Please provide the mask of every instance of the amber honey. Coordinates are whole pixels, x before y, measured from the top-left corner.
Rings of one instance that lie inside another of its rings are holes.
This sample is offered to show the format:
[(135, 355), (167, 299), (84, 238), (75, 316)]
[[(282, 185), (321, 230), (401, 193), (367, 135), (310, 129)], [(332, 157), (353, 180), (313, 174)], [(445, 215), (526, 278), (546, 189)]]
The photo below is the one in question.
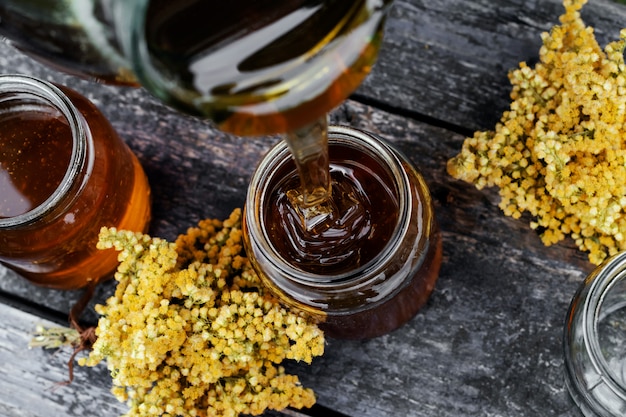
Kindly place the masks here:
[(289, 191), (300, 186), (300, 180), (294, 163), (285, 164), (277, 174), (277, 178), (283, 178), (269, 194), (269, 200), (265, 223), (275, 225), (267, 231), (269, 238), (283, 257), (307, 272), (321, 274), (338, 274), (345, 273), (365, 265), (380, 253), (393, 234), (398, 218), (398, 198), (392, 191), (394, 182), (385, 173), (375, 159), (365, 153), (359, 153), (346, 146), (333, 146), (330, 167), (333, 211), (332, 218), (316, 229), (306, 230), (296, 209), (287, 196)]
[(0, 81), (0, 205), (0, 261), (36, 284), (65, 289), (81, 287), (92, 281), (108, 277), (117, 266), (117, 254), (113, 250), (101, 251), (96, 248), (100, 228), (104, 226), (145, 232), (150, 218), (150, 191), (147, 179), (137, 158), (118, 136), (108, 121), (94, 105), (75, 91), (64, 87), (57, 87), (29, 77), (13, 76), (1, 76)]

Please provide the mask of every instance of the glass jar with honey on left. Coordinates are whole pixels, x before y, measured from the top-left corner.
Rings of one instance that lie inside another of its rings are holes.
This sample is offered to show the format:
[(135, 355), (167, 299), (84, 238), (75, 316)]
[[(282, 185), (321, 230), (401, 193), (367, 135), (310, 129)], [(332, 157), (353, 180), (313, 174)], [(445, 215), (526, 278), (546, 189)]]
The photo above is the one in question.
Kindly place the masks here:
[(113, 250), (100, 250), (96, 248), (100, 228), (104, 226), (140, 232), (146, 231), (150, 219), (151, 207), (150, 188), (145, 174), (137, 158), (116, 133), (110, 123), (94, 104), (74, 90), (31, 77), (20, 75), (0, 75), (0, 262), (35, 284), (58, 289), (76, 289), (110, 276), (118, 266), (117, 253)]

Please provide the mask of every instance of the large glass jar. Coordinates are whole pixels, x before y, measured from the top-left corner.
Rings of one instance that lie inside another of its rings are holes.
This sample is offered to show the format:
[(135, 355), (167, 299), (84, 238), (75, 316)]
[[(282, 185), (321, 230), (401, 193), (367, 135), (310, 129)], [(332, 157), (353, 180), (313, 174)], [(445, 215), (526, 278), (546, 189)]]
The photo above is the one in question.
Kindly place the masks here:
[(0, 79), (0, 261), (36, 284), (61, 289), (77, 288), (110, 276), (118, 264), (115, 250), (97, 250), (96, 245), (101, 227), (112, 227), (141, 232), (146, 231), (150, 216), (150, 191), (147, 179), (137, 158), (119, 137), (103, 114), (87, 99), (71, 89), (26, 76), (16, 75), (2, 75)]
[[(361, 339), (383, 335), (401, 326), (414, 316), (427, 300), (437, 280), (442, 257), (442, 244), (429, 191), (421, 174), (399, 153), (376, 136), (351, 128), (332, 126), (328, 130), (330, 163), (349, 175), (361, 169), (370, 170), (372, 175), (364, 176), (367, 188), (376, 180), (387, 195), (383, 196), (373, 193), (369, 196), (375, 206), (390, 205), (390, 235), (383, 241), (362, 240), (363, 245), (358, 248), (359, 256), (372, 247), (379, 248), (365, 264), (355, 269), (342, 269), (343, 257), (349, 252), (340, 247), (328, 248), (335, 262), (332, 266), (316, 265), (314, 261), (305, 266), (291, 262), (292, 257), (283, 250), (283, 242), (270, 236), (275, 225), (271, 219), (276, 206), (270, 197), (281, 182), (296, 175), (296, 169), (286, 144), (282, 141), (273, 147), (263, 159), (252, 177), (247, 196), (243, 221), (243, 233), (247, 254), (267, 287), (288, 307), (304, 313), (319, 323), (329, 337)], [(374, 228), (383, 226), (374, 223)]]
[(165, 103), (186, 113), (211, 119), (221, 130), (243, 136), (256, 136), (292, 131), (314, 122), (349, 96), (360, 84), (371, 69), (382, 41), (383, 23), (391, 0), (321, 0), (317, 1), (233, 0), (228, 1), (192, 0), (180, 2), (167, 0), (1, 0), (0, 5), (0, 37), (5, 37), (18, 48), (48, 64), (68, 72), (97, 79), (102, 82), (140, 85)]
[(564, 340), (565, 369), (566, 381), (570, 394), (585, 416), (590, 417), (610, 417), (626, 415), (626, 251), (612, 257), (593, 271), (580, 287), (572, 300), (565, 323)]

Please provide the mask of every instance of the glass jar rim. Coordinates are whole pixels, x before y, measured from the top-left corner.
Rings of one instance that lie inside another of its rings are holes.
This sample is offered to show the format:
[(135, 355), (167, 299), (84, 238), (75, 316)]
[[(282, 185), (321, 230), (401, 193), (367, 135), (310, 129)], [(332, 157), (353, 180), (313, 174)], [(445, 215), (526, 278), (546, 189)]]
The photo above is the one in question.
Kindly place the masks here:
[[(397, 190), (399, 211), (397, 221), (388, 243), (384, 246), (381, 256), (353, 270), (340, 274), (330, 276), (308, 272), (294, 267), (281, 256), (274, 248), (265, 229), (261, 227), (257, 220), (263, 216), (250, 210), (246, 210), (247, 222), (248, 227), (253, 228), (256, 235), (262, 239), (258, 244), (273, 255), (266, 260), (272, 263), (274, 267), (289, 276), (293, 282), (306, 286), (311, 285), (328, 290), (341, 291), (344, 284), (352, 292), (355, 284), (369, 275), (364, 271), (375, 271), (387, 256), (397, 250), (407, 232), (407, 224), (410, 220), (410, 214), (414, 208), (410, 195), (408, 174), (400, 168), (402, 163), (390, 146), (374, 137), (370, 134), (351, 127), (345, 127), (332, 125), (328, 127), (329, 144), (340, 143), (353, 146), (355, 137), (360, 140), (359, 144), (365, 144), (366, 152), (377, 160), (390, 171), (391, 176), (401, 179), (396, 183)], [(272, 175), (261, 175), (269, 170), (274, 172), (285, 163), (290, 154), (287, 144), (282, 140), (268, 151), (255, 171), (250, 181), (249, 190), (255, 190), (246, 196), (246, 207), (262, 207), (266, 204), (264, 199), (257, 200), (257, 195), (266, 195), (262, 191), (272, 182)]]
[(584, 342), (590, 357), (591, 363), (598, 374), (603, 376), (604, 382), (622, 399), (626, 400), (626, 385), (616, 379), (607, 362), (602, 352), (599, 340), (599, 324), (602, 319), (602, 309), (607, 293), (620, 281), (626, 279), (626, 252), (622, 252), (609, 259), (596, 275), (594, 275), (589, 287), (589, 291), (584, 301), (582, 314), (583, 326), (582, 326)]
[(8, 96), (14, 94), (25, 94), (55, 108), (66, 118), (72, 134), (72, 151), (68, 167), (59, 185), (49, 197), (39, 205), (28, 211), (19, 215), (0, 219), (0, 229), (7, 229), (24, 226), (33, 223), (53, 210), (65, 199), (82, 170), (85, 163), (87, 150), (86, 133), (81, 120), (81, 114), (71, 101), (58, 87), (51, 83), (31, 76), (19, 74), (2, 74), (0, 78), (0, 102), (3, 101), (3, 96)]

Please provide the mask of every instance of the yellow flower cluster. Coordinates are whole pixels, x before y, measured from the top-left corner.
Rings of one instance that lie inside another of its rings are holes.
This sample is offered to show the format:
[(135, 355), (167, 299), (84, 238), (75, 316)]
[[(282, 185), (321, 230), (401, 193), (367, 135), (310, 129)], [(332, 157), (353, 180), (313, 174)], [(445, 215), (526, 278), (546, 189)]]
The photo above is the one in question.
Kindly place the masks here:
[(79, 364), (93, 366), (105, 359), (113, 379), (113, 392), (120, 401), (126, 401), (131, 409), (125, 416), (235, 416), (241, 413), (257, 415), (268, 409), (311, 407), (315, 401), (313, 390), (303, 388), (296, 376), (288, 374), (280, 364), (285, 358), (311, 363), (313, 357), (323, 354), (324, 336), (317, 326), (281, 307), (276, 300), (265, 293), (260, 281), (242, 251), (241, 210), (235, 210), (227, 221), (206, 220), (177, 239), (174, 243), (142, 234), (103, 228), (100, 235), (99, 249), (114, 248), (119, 251), (120, 264), (114, 278), (118, 281), (115, 295), (95, 308), (101, 316), (96, 331), (97, 339), (88, 357), (80, 359)]
[(500, 207), (506, 215), (518, 218), (526, 211), (532, 216), (531, 227), (538, 230), (544, 243), (549, 246), (571, 235), (581, 250), (589, 252), (589, 260), (596, 265), (608, 256), (626, 248), (626, 68), (623, 54), (626, 37), (626, 30), (620, 31), (621, 40), (608, 44), (603, 51), (594, 37), (593, 28), (585, 26), (579, 12), (587, 0), (564, 0), (565, 12), (560, 19), (561, 25), (542, 35), (543, 45), (540, 50), (540, 62), (532, 69), (524, 63), (509, 73), (512, 88), (510, 109), (503, 114), (494, 131), (478, 132), (465, 140), (461, 152), (446, 165), (451, 176), (475, 184), (477, 188), (498, 186), (501, 198)]

